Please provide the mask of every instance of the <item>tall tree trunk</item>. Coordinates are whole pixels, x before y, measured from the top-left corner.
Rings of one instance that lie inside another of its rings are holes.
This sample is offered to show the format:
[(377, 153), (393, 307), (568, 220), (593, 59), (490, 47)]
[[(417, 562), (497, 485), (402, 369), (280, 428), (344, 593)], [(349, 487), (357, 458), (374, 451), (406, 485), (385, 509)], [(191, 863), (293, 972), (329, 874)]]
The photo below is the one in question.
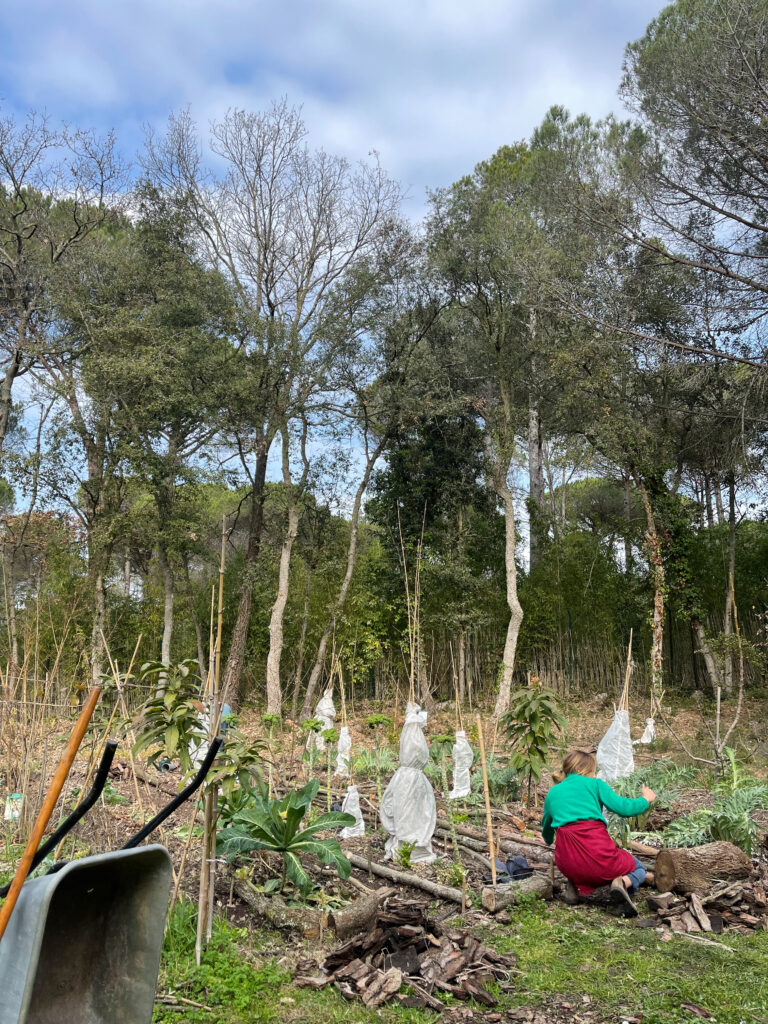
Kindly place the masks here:
[(703, 482), (705, 509), (707, 525), (711, 529), (714, 525), (714, 517), (712, 503), (712, 490), (709, 472), (703, 473)]
[(170, 664), (171, 656), (171, 645), (174, 621), (175, 582), (173, 573), (164, 544), (162, 542), (158, 544), (158, 563), (160, 567), (163, 584), (164, 603), (163, 628), (161, 643), (161, 661), (166, 664)]
[(289, 593), (291, 555), (299, 524), (299, 514), (297, 506), (292, 502), (288, 510), (288, 525), (281, 551), (279, 569), (277, 597), (272, 607), (269, 626), (270, 641), (266, 669), (267, 714), (281, 714), (282, 693), (280, 679), (280, 665), (284, 639), (283, 620)]
[[(727, 637), (731, 636), (733, 631), (733, 597), (732, 584), (735, 574), (736, 534), (735, 473), (730, 469), (727, 475), (728, 495), (728, 523), (729, 527), (728, 542), (728, 570), (726, 582), (724, 625), (723, 634)], [(733, 657), (726, 647), (724, 658), (724, 685), (725, 693), (729, 696), (733, 694)]]
[(664, 609), (666, 580), (661, 548), (661, 543), (649, 494), (639, 477), (635, 477), (635, 483), (642, 500), (646, 516), (645, 545), (651, 571), (654, 599), (651, 659), (651, 677), (652, 699), (654, 703), (659, 699), (663, 688), (663, 657)]
[(98, 568), (93, 575), (93, 589), (94, 609), (91, 642), (91, 670), (93, 683), (97, 683), (101, 676), (103, 670), (104, 656), (104, 633), (106, 621), (106, 604), (104, 580), (103, 572)]
[(528, 438), (529, 486), (529, 561), (532, 570), (540, 561), (542, 534), (542, 516), (544, 508), (545, 484), (544, 480), (541, 424), (538, 408), (532, 401), (529, 407)]
[(2, 448), (9, 427), (12, 404), (12, 396), (13, 384), (21, 369), (22, 351), (17, 347), (6, 367), (0, 387), (0, 448)]
[(280, 668), (284, 638), (283, 620), (289, 594), (291, 556), (299, 525), (299, 502), (307, 482), (309, 471), (309, 464), (306, 453), (306, 442), (309, 423), (304, 419), (301, 441), (301, 453), (303, 468), (301, 479), (295, 487), (291, 481), (289, 437), (287, 425), (282, 428), (282, 467), (284, 487), (288, 503), (287, 516), (287, 528), (280, 555), (277, 595), (271, 611), (269, 629), (270, 642), (266, 668), (267, 714), (281, 714), (282, 692), (280, 678)]
[(298, 700), (302, 674), (309, 614), (312, 579), (312, 571), (308, 568), (305, 589), (301, 629), (298, 647), (296, 666), (295, 670), (291, 711), (291, 717), (294, 722), (298, 713)]
[(302, 706), (301, 717), (305, 718), (310, 716), (312, 708), (312, 701), (324, 667), (328, 643), (337, 619), (343, 609), (352, 578), (356, 560), (360, 515), (363, 496), (368, 484), (372, 470), (384, 447), (386, 438), (382, 437), (376, 447), (367, 455), (364, 473), (356, 492), (350, 522), (350, 538), (348, 548), (346, 569), (332, 613), (323, 631)]
[(262, 445), (257, 453), (251, 497), (249, 531), (244, 564), (238, 612), (232, 634), (222, 688), (222, 701), (237, 711), (240, 685), (243, 670), (247, 639), (251, 616), (255, 571), (261, 544), (264, 522), (265, 482), (269, 450), (271, 443), (271, 438)]
[(698, 651), (702, 655), (704, 662), (708, 681), (713, 693), (716, 693), (717, 689), (720, 685), (720, 672), (718, 664), (709, 644), (703, 624), (697, 616), (691, 616), (691, 626), (696, 640)]
[(508, 710), (515, 662), (516, 649), (523, 613), (517, 594), (516, 549), (516, 535), (513, 494), (508, 484), (507, 477), (509, 465), (505, 458), (495, 472), (494, 481), (495, 490), (503, 502), (505, 519), (505, 563), (507, 602), (510, 614), (502, 661), (502, 674), (493, 717), (498, 718)]
[(625, 574), (630, 575), (633, 569), (632, 546), (630, 536), (630, 527), (632, 518), (631, 509), (631, 482), (629, 476), (623, 475), (623, 510), (625, 525), (624, 547), (625, 569)]
[(712, 480), (716, 507), (718, 524), (721, 525), (725, 522), (725, 516), (721, 490), (719, 482), (716, 477)]

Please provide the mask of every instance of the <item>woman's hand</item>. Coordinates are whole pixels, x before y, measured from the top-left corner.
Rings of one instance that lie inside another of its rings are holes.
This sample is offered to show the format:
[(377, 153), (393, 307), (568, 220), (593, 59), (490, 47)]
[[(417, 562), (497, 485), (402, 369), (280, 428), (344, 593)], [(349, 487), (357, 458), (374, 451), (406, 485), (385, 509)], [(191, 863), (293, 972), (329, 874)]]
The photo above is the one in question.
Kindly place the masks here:
[(641, 795), (651, 803), (653, 803), (656, 799), (656, 793), (647, 786), (643, 784), (641, 790)]

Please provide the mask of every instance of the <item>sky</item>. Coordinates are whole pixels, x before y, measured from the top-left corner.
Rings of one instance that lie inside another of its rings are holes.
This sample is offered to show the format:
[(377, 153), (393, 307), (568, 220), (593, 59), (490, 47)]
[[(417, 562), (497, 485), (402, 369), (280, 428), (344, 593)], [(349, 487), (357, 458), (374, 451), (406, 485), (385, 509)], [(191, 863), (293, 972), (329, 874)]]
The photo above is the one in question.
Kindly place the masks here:
[(103, 131), (115, 129), (123, 155), (133, 161), (141, 147), (146, 124), (161, 130), (170, 112), (188, 107), (203, 131), (232, 106), (259, 111), (281, 96), (302, 107), (311, 145), (356, 161), (377, 150), (384, 168), (408, 191), (407, 212), (416, 217), (424, 208), (427, 189), (450, 184), (504, 144), (527, 137), (553, 103), (598, 117), (620, 108), (616, 95), (625, 43), (638, 37), (663, 5), (659, 0), (284, 0), (268, 3), (257, 0), (0, 0), (0, 116), (23, 117), (29, 109), (47, 112), (51, 119)]

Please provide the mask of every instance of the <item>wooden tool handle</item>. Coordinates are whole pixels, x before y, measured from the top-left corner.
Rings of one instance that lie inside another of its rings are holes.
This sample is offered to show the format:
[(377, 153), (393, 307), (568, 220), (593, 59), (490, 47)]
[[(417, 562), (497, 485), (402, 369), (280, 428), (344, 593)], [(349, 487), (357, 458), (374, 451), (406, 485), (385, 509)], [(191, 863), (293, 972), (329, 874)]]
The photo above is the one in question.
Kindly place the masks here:
[(58, 766), (50, 787), (46, 794), (30, 835), (27, 845), (18, 866), (5, 901), (0, 909), (0, 941), (3, 936), (22, 887), (30, 870), (33, 859), (52, 814), (98, 701), (101, 691), (101, 687), (95, 686), (90, 690)]

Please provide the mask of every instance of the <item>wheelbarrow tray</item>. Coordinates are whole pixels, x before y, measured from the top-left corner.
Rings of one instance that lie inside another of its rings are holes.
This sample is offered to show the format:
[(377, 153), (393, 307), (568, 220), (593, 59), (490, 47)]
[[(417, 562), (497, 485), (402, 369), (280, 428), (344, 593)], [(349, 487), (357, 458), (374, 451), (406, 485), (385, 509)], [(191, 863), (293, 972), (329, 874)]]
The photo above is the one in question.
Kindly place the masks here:
[(171, 858), (162, 845), (148, 846), (102, 854), (69, 862), (61, 871), (26, 882), (0, 947), (0, 1024), (151, 1024), (170, 887)]

